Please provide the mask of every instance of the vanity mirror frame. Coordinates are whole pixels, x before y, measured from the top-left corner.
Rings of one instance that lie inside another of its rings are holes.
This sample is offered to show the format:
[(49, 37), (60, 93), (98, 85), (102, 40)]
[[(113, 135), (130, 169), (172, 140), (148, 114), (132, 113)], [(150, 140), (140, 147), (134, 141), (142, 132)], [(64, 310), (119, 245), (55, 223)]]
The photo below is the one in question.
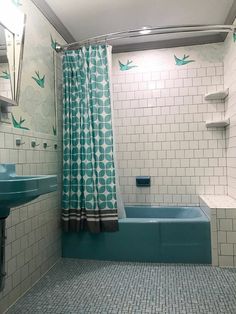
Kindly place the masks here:
[[(13, 68), (14, 66), (13, 73), (14, 73), (13, 78), (11, 78), (12, 99), (5, 97), (0, 95), (0, 113), (5, 114), (9, 113), (9, 111), (10, 111), (8, 107), (14, 106), (18, 106), (19, 102), (20, 92), (21, 76), (22, 72), (23, 54), (24, 50), (25, 32), (26, 19), (26, 15), (22, 13), (23, 15), (23, 23), (20, 35), (21, 37), (20, 42), (20, 46), (19, 57), (17, 58), (16, 55), (16, 47), (17, 43), (19, 40), (19, 35), (8, 27), (0, 20), (0, 25), (5, 29), (11, 33), (13, 34)], [(18, 59), (17, 61), (16, 58)]]
[[(25, 35), (26, 17), (25, 13), (24, 16), (24, 18), (22, 32), (21, 42), (20, 45), (21, 45), (20, 50), (19, 59), (18, 70), (17, 81), (14, 83), (16, 84), (15, 91), (15, 101), (19, 104), (20, 91), (21, 77), (22, 73), (23, 55), (24, 51)], [(14, 45), (16, 45), (17, 38), (17, 34), (16, 34), (15, 41)]]
[[(8, 51), (7, 52), (8, 47), (7, 40), (5, 37), (6, 43), (6, 47), (8, 64), (8, 68), (10, 75), (10, 85), (11, 93), (12, 97), (10, 98), (5, 97), (0, 94), (0, 105), (3, 106), (7, 106), (9, 101), (12, 101), (12, 105), (16, 105), (15, 90), (15, 57), (13, 52), (12, 56), (12, 60), (9, 60)], [(15, 49), (15, 36), (13, 32), (11, 31), (0, 21), (0, 26), (5, 34), (4, 35), (6, 38), (6, 31), (10, 33), (12, 36), (12, 43), (13, 47), (12, 48), (14, 53)], [(12, 66), (13, 70), (9, 68), (11, 68)], [(13, 72), (13, 76), (12, 74)]]

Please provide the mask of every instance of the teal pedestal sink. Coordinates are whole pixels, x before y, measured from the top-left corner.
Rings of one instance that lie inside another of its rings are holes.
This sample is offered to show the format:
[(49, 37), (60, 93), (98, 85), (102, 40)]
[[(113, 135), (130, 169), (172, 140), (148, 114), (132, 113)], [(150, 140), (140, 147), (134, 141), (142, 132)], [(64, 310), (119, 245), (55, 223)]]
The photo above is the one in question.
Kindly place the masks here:
[(5, 221), (10, 213), (10, 208), (23, 205), (33, 200), (43, 194), (46, 194), (57, 190), (57, 176), (55, 175), (24, 176), (16, 176), (16, 168), (14, 164), (0, 164), (0, 291), (4, 289), (5, 267), (5, 241), (6, 237), (5, 226)]
[(42, 194), (46, 194), (57, 190), (57, 175), (49, 175), (27, 176), (17, 176), (15, 166), (14, 164), (0, 164), (0, 219), (4, 219), (8, 216), (10, 212), (10, 208), (23, 205), (33, 200)]

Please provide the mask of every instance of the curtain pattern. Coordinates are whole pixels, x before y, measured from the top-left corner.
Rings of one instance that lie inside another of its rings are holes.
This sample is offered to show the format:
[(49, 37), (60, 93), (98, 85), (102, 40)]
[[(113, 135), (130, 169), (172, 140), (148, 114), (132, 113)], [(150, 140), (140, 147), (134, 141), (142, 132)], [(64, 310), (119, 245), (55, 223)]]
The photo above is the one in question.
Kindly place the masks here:
[(75, 51), (66, 51), (63, 57), (63, 87), (64, 97), (63, 102), (64, 106), (63, 117), (63, 199), (62, 225), (65, 231), (72, 231), (89, 230), (90, 232), (113, 231), (118, 231), (118, 221), (116, 192), (115, 171), (113, 153), (113, 139), (111, 109), (111, 101), (108, 62), (108, 50), (106, 45), (97, 45), (95, 46), (83, 47)]

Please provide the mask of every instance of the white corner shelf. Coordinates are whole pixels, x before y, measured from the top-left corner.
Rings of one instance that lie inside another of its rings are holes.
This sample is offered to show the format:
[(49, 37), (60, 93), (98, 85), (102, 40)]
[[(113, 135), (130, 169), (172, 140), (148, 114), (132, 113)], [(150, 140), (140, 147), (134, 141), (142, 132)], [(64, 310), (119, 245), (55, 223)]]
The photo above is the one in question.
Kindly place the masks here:
[(12, 106), (17, 106), (16, 100), (15, 102), (14, 100), (1, 96), (0, 94), (0, 107), (3, 106), (3, 107)]
[(222, 119), (222, 120), (206, 121), (206, 127), (209, 128), (222, 128), (227, 126), (230, 125), (230, 119)]
[(204, 100), (223, 100), (227, 97), (229, 93), (229, 89), (227, 87), (227, 89), (214, 92), (213, 92), (206, 94), (204, 98), (206, 99)]
[(0, 97), (0, 113), (8, 113), (9, 111), (9, 107), (16, 106), (17, 106), (16, 100), (15, 102), (14, 100), (1, 96)]

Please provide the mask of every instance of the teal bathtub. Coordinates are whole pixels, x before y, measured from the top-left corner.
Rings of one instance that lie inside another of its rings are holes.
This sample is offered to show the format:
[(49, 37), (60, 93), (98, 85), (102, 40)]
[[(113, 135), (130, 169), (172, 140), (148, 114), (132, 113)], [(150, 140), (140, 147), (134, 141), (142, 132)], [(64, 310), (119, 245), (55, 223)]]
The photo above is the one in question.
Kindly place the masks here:
[(64, 233), (62, 237), (62, 253), (63, 257), (87, 259), (126, 261), (155, 262), (164, 263), (194, 263), (211, 264), (210, 223), (204, 212), (198, 207), (159, 207), (137, 206), (130, 206), (125, 208), (127, 217), (119, 220), (119, 232), (111, 233), (91, 234), (87, 232), (75, 233)]

